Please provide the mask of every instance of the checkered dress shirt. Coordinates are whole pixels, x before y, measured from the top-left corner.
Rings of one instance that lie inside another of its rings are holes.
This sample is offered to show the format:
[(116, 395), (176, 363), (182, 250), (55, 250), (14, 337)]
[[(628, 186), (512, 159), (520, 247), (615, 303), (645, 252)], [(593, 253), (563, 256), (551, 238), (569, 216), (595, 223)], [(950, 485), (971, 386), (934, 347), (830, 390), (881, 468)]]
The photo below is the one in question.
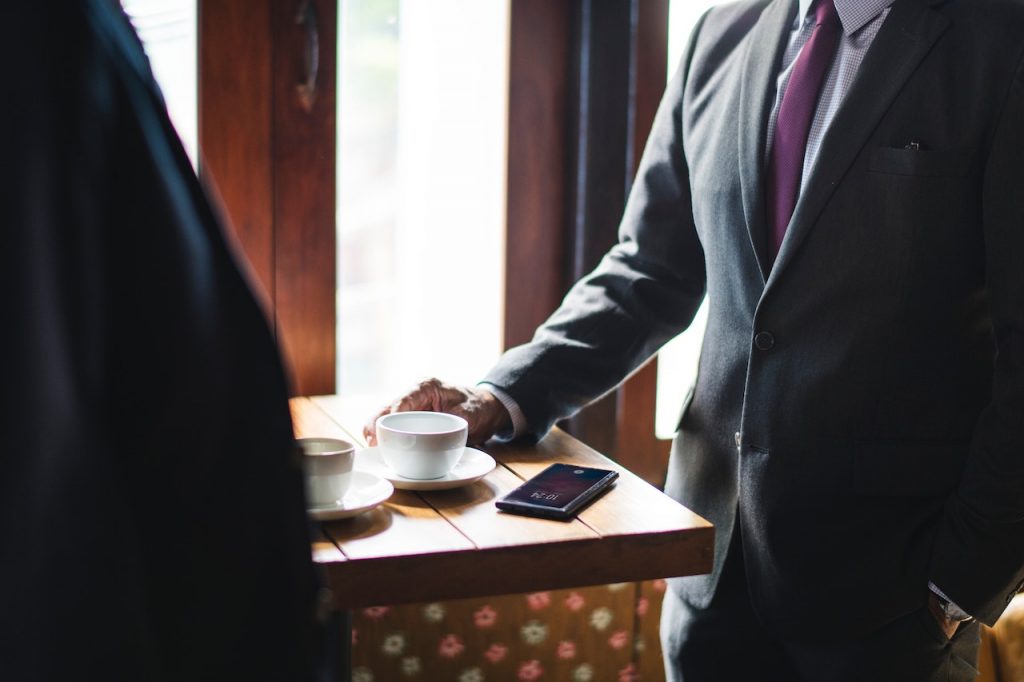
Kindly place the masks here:
[[(833, 63), (822, 88), (807, 142), (801, 185), (805, 184), (813, 167), (822, 139), (852, 82), (865, 55), (887, 16), (893, 0), (834, 0), (843, 30)], [(779, 107), (798, 55), (811, 36), (814, 28), (814, 14), (810, 11), (812, 0), (800, 0), (798, 12), (793, 24), (777, 81), (776, 98), (768, 124), (766, 159), (770, 158)]]

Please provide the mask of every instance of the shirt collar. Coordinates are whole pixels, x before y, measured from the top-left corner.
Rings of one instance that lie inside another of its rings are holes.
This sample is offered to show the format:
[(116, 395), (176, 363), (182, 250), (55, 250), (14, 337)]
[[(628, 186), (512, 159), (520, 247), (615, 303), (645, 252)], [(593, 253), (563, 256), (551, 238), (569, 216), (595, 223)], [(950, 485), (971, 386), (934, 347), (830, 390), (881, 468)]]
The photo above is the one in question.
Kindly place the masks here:
[[(893, 0), (834, 0), (839, 18), (845, 34), (850, 37), (865, 25), (878, 16), (881, 12), (892, 4)], [(814, 0), (799, 0), (798, 21), (807, 15)]]

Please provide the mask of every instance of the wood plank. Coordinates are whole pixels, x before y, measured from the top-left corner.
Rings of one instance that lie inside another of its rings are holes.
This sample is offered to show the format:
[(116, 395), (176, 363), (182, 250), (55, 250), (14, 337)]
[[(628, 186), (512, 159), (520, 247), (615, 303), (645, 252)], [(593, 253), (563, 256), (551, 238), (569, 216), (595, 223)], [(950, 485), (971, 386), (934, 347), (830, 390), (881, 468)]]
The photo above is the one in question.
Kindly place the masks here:
[(200, 174), (220, 196), (240, 243), (256, 274), (262, 302), (274, 312), (276, 329), (296, 394), (331, 392), (335, 381), (335, 129), (336, 0), (309, 0), (316, 9), (319, 53), (316, 96), (311, 108), (306, 109), (296, 87), (303, 78), (307, 49), (305, 27), (296, 23), (297, 2), (272, 2), (268, 0), (204, 0), (199, 3), (199, 128), (201, 153)]
[(341, 395), (322, 395), (309, 397), (310, 401), (344, 428), (361, 447), (365, 447), (366, 443), (362, 436), (362, 430), (366, 420), (370, 419), (382, 406), (375, 404), (369, 404), (360, 400), (353, 400)]
[(296, 438), (311, 437), (320, 437), (337, 438), (348, 441), (359, 447), (363, 447), (362, 439), (358, 440), (325, 412), (309, 398), (292, 398), (289, 403)]
[(699, 532), (681, 536), (669, 533), (570, 541), (532, 546), (499, 547), (468, 552), (453, 552), (352, 561), (329, 565), (328, 581), (339, 608), (408, 603), (535, 591), (706, 573), (711, 569), (710, 536)]
[[(219, 199), (227, 218), (256, 276), (257, 290), (268, 310), (272, 310), (274, 277), (273, 176), (271, 160), (272, 120), (271, 98), (272, 82), (271, 10), (269, 0), (202, 0), (198, 6), (198, 78), (200, 174), (205, 183)], [(239, 68), (244, 69), (244, 77), (240, 77)]]
[(272, 2), (274, 35), (273, 112), (273, 151), (274, 173), (273, 204), (275, 231), (274, 287), (279, 339), (291, 366), (293, 391), (298, 395), (333, 392), (335, 384), (336, 257), (335, 164), (336, 126), (336, 55), (337, 13), (336, 0), (309, 0), (315, 10), (319, 53), (315, 98), (307, 109), (297, 87), (306, 78), (307, 35), (305, 26), (296, 22), (297, 2)]
[(655, 356), (624, 383), (618, 390), (616, 422), (616, 458), (636, 474), (658, 488), (663, 488), (667, 472), (667, 464), (672, 441), (658, 439), (656, 435), (657, 387), (657, 356)]
[(644, 0), (636, 5), (636, 25), (633, 39), (634, 81), (634, 110), (629, 172), (631, 177), (635, 174), (667, 82), (667, 67), (669, 12), (669, 0)]
[[(529, 341), (534, 330), (557, 306), (566, 290), (563, 274), (566, 261), (567, 231), (567, 200), (572, 186), (569, 178), (567, 152), (569, 140), (568, 97), (573, 36), (572, 22), (575, 3), (546, 0), (515, 0), (510, 7), (507, 230), (506, 249), (506, 269), (507, 275), (504, 335), (505, 348)], [(526, 287), (530, 295), (522, 295)]]
[(320, 564), (336, 563), (348, 560), (331, 539), (318, 528), (314, 532), (311, 540), (313, 561)]

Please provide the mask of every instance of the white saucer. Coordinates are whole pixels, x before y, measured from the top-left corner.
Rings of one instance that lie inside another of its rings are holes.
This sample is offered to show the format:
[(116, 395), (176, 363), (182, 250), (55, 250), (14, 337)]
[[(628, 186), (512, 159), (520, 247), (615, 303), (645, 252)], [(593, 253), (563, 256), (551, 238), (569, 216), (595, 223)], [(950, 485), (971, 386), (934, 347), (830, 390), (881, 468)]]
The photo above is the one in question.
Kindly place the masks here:
[(384, 461), (376, 446), (356, 451), (354, 469), (371, 473), (386, 479), (399, 489), (424, 491), (449, 489), (461, 487), (477, 481), (493, 470), (496, 465), (495, 461), (490, 455), (474, 448), (466, 447), (462, 456), (457, 465), (446, 475), (440, 478), (424, 480), (401, 477), (392, 471)]
[(395, 492), (392, 484), (380, 476), (366, 471), (353, 470), (352, 474), (353, 478), (349, 488), (344, 497), (335, 505), (313, 507), (306, 510), (309, 516), (315, 520), (322, 521), (335, 520), (348, 518), (370, 510), (387, 500)]

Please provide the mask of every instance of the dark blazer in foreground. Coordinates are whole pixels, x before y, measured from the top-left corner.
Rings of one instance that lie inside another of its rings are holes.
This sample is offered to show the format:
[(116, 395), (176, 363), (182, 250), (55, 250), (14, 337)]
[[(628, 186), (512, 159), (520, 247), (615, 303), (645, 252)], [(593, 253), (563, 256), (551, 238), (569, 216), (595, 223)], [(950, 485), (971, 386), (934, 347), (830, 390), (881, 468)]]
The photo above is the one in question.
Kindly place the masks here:
[(0, 680), (303, 680), (312, 678), (315, 584), (298, 467), (294, 458), (285, 382), (273, 337), (224, 240), (220, 227), (172, 128), (136, 36), (111, 0), (41, 1), (6, 5), (0, 29), (0, 63), (6, 100), (0, 108), (0, 456)]
[(1024, 579), (1024, 4), (1016, 0), (896, 0), (825, 138), (774, 267), (768, 262), (763, 175), (766, 130), (782, 48), (797, 4), (790, 0), (731, 3), (711, 10), (700, 23), (659, 110), (621, 226), (620, 240), (594, 272), (578, 283), (531, 343), (509, 351), (486, 379), (503, 388), (524, 408), (533, 437), (608, 389), (689, 324), (706, 292), (711, 306), (696, 388), (683, 414), (669, 464), (667, 492), (717, 525), (715, 570), (710, 576), (673, 580), (673, 588), (698, 606), (710, 599), (735, 523), (741, 530), (755, 610), (778, 632), (803, 637), (854, 635), (924, 605), (931, 579), (966, 611), (992, 624)]

